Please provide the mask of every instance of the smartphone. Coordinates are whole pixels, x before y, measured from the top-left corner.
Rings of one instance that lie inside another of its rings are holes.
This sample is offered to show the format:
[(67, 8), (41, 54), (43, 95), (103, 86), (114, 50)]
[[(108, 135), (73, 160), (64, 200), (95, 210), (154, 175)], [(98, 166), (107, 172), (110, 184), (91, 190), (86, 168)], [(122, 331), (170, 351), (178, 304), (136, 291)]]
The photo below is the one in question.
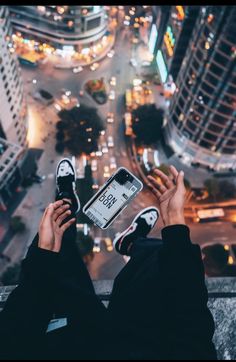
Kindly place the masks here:
[(142, 182), (131, 173), (130, 171), (123, 167), (120, 167), (107, 181), (101, 188), (87, 203), (83, 208), (84, 214), (88, 216), (99, 228), (104, 229), (108, 228), (111, 224), (117, 217), (121, 213), (123, 209), (127, 207), (131, 200), (142, 190), (143, 186)]

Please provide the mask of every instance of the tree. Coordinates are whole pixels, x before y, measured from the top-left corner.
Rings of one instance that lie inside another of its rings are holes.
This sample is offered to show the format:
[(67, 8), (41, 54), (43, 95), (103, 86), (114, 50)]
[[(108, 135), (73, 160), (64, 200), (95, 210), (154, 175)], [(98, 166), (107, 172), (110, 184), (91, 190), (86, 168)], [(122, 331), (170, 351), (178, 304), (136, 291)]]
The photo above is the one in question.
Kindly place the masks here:
[(64, 152), (65, 146), (63, 142), (58, 142), (55, 147), (56, 152), (59, 152), (57, 153), (62, 154)]
[(149, 145), (157, 141), (161, 136), (161, 130), (163, 125), (164, 111), (156, 108), (155, 104), (144, 105), (139, 107), (132, 112), (133, 120), (133, 126), (132, 124), (133, 131), (136, 136), (138, 142), (143, 143)]
[(25, 231), (26, 227), (25, 223), (23, 221), (21, 216), (15, 216), (11, 218), (10, 223), (10, 230), (15, 233), (21, 233)]
[(235, 184), (232, 183), (226, 180), (223, 180), (219, 182), (219, 184), (220, 194), (223, 199), (228, 199), (235, 198), (236, 194), (236, 188)]
[(219, 183), (218, 180), (214, 179), (207, 179), (204, 183), (205, 186), (208, 192), (210, 198), (212, 198), (215, 202), (218, 196), (220, 191), (219, 187)]
[(1, 278), (3, 285), (17, 285), (19, 281), (19, 278), (21, 267), (20, 263), (17, 263), (7, 268), (5, 272), (3, 274)]
[(77, 234), (77, 237), (76, 242), (80, 252), (81, 256), (83, 257), (89, 254), (93, 251), (94, 242), (93, 238), (89, 235), (83, 235), (85, 234), (81, 231), (80, 230)]
[(215, 201), (220, 201), (235, 198), (236, 196), (236, 185), (226, 180), (219, 181), (213, 178), (205, 181), (205, 186), (209, 194), (209, 197), (213, 199)]
[[(89, 107), (85, 105), (81, 105), (80, 107), (75, 107), (69, 110), (63, 110), (58, 113), (61, 120), (57, 123), (63, 122), (66, 126), (60, 127), (60, 133), (63, 132), (64, 138), (63, 147), (67, 148), (72, 155), (78, 156), (84, 153), (89, 154), (92, 152), (97, 151), (98, 147), (98, 140), (100, 136), (101, 131), (104, 130), (104, 123), (98, 114), (96, 109)], [(56, 146), (56, 150), (60, 152), (62, 148), (59, 142)], [(65, 150), (63, 148), (62, 152)]]

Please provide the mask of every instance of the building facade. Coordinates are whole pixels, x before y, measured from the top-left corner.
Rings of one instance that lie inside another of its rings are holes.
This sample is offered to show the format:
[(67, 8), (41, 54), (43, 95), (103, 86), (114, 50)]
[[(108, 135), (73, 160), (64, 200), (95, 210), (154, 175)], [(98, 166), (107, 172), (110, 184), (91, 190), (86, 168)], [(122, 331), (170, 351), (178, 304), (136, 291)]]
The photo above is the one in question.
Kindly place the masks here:
[(236, 8), (224, 6), (207, 6), (201, 8), (184, 58), (176, 80), (176, 91), (171, 101), (165, 136), (167, 142), (186, 164), (199, 164), (215, 170), (227, 170), (236, 168)]
[[(170, 78), (175, 81), (188, 45), (200, 8), (199, 6), (153, 6), (153, 10), (155, 22), (152, 26), (149, 44), (149, 50), (154, 54), (154, 58), (156, 62), (157, 70), (161, 81), (164, 85)], [(155, 44), (153, 41), (155, 38)]]
[(11, 41), (11, 28), (8, 10), (6, 6), (0, 6), (0, 205), (3, 205), (4, 201), (11, 196), (12, 192), (20, 178), (20, 169), (23, 161), (27, 153), (27, 134), (28, 130), (27, 115), (27, 109), (23, 89), (23, 85), (20, 68)]
[(7, 7), (1, 5), (0, 10), (0, 111), (0, 137), (4, 138), (13, 143), (25, 148), (27, 147), (27, 112), (23, 89), (23, 84), (20, 67), (10, 40), (11, 38), (11, 29), (9, 16)]
[(108, 22), (106, 12), (103, 6), (24, 6), (9, 6), (12, 25), (15, 31), (19, 32), (24, 35), (25, 38), (44, 43), (46, 42), (56, 49), (73, 49), (78, 52), (84, 45), (89, 45), (94, 44), (103, 37), (107, 30), (107, 24)]

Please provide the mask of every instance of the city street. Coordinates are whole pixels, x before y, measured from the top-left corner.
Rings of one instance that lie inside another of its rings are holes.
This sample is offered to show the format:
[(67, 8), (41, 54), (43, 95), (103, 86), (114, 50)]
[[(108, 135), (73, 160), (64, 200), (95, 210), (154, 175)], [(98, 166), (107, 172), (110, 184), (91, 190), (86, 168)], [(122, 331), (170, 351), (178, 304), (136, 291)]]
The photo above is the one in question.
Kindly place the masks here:
[[(97, 157), (97, 170), (92, 173), (99, 186), (105, 182), (104, 173), (104, 166), (110, 166), (110, 160), (113, 156), (118, 167), (123, 166), (137, 174), (136, 164), (130, 155), (125, 142), (124, 133), (123, 116), (125, 112), (125, 90), (132, 85), (133, 79), (139, 75), (140, 64), (137, 71), (130, 63), (130, 59), (137, 56), (137, 48), (131, 41), (132, 36), (128, 27), (118, 31), (115, 46), (115, 55), (111, 58), (106, 57), (102, 60), (98, 69), (93, 72), (89, 67), (85, 68), (78, 74), (74, 74), (71, 69), (56, 69), (50, 61), (40, 64), (39, 68), (35, 69), (24, 67), (22, 73), (28, 100), (29, 112), (29, 146), (33, 148), (42, 149), (43, 153), (38, 164), (38, 175), (46, 175), (46, 180), (41, 184), (35, 184), (30, 188), (25, 197), (15, 212), (15, 215), (21, 215), (27, 223), (27, 229), (24, 234), (15, 236), (6, 248), (4, 254), (11, 257), (12, 262), (16, 262), (23, 257), (37, 229), (40, 218), (46, 205), (54, 199), (55, 189), (55, 179), (54, 175), (57, 163), (62, 157), (55, 152), (55, 125), (58, 119), (57, 111), (54, 105), (48, 106), (43, 106), (31, 97), (37, 89), (43, 89), (51, 93), (56, 99), (60, 98), (62, 88), (72, 91), (72, 97), (78, 98), (79, 102), (97, 108), (107, 127), (105, 135), (100, 137), (100, 145), (107, 141), (108, 137), (112, 135), (114, 142), (114, 147), (110, 147), (107, 152), (101, 158)], [(115, 234), (126, 229), (134, 217), (141, 209), (155, 204), (155, 198), (145, 186), (143, 190), (139, 195), (107, 230), (103, 231), (92, 226), (92, 235), (96, 237), (113, 239)], [(218, 222), (205, 224), (191, 224), (193, 242), (200, 244), (211, 241), (215, 242), (222, 240), (229, 242), (234, 242), (235, 230), (230, 222)], [(89, 270), (93, 279), (113, 279), (125, 263), (122, 257), (113, 252), (105, 251), (105, 245), (102, 244), (102, 251), (95, 255), (93, 262), (89, 266)], [(79, 94), (87, 80), (103, 77), (109, 90), (113, 89), (116, 95), (114, 100), (108, 100), (106, 104), (98, 105), (85, 91), (82, 98)], [(159, 96), (158, 87), (152, 86), (157, 106), (164, 107), (163, 98)], [(150, 236), (160, 236), (161, 223), (159, 221)], [(114, 115), (114, 123), (106, 123), (107, 113), (111, 111)], [(116, 77), (116, 86), (110, 86), (110, 77)], [(7, 266), (3, 261), (2, 270)], [(164, 154), (159, 153), (165, 162)], [(73, 157), (65, 152), (65, 156)]]

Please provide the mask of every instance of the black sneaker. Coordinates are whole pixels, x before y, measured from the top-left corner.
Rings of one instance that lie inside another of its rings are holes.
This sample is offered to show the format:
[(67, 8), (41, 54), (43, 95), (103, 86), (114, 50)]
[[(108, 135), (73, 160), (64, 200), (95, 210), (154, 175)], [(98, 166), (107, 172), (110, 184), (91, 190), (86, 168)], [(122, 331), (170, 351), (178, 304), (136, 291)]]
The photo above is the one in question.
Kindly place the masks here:
[(151, 206), (142, 210), (135, 218), (129, 227), (125, 231), (120, 234), (114, 239), (113, 243), (117, 252), (123, 255), (129, 255), (129, 251), (132, 244), (137, 238), (142, 237), (146, 237), (154, 227), (160, 215), (159, 210), (155, 207)]
[(74, 212), (77, 213), (80, 209), (80, 202), (76, 192), (76, 187), (75, 183), (76, 179), (76, 173), (72, 163), (68, 158), (63, 158), (58, 164), (56, 172), (56, 178), (57, 190), (56, 199), (58, 200), (64, 198), (68, 198), (72, 200), (72, 204)]

